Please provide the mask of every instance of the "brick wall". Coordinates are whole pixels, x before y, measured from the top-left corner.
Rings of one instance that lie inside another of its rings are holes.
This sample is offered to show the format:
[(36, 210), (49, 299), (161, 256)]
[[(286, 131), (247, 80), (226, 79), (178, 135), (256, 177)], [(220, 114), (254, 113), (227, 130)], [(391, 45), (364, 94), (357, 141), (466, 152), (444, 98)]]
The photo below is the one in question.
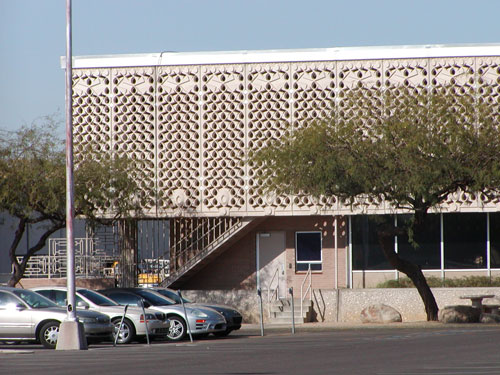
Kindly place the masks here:
[(338, 242), (337, 256), (338, 266), (338, 274), (335, 273), (335, 255), (334, 236), (335, 222), (332, 216), (308, 216), (304, 217), (270, 217), (232, 246), (181, 286), (182, 289), (205, 290), (228, 290), (235, 289), (252, 290), (256, 288), (256, 233), (261, 232), (285, 231), (286, 263), (285, 267), (286, 273), (287, 287), (293, 287), (298, 294), (306, 272), (295, 272), (295, 231), (321, 231), (323, 235), (323, 266), (321, 272), (315, 272), (312, 276), (313, 288), (329, 289), (346, 286), (346, 245), (347, 241), (346, 220), (342, 217), (337, 218)]

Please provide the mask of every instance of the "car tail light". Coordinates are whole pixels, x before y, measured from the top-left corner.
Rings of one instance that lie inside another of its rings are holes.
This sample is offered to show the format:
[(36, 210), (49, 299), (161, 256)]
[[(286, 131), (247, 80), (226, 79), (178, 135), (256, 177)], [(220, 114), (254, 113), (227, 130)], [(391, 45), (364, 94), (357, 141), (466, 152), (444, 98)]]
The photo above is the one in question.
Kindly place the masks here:
[(204, 319), (198, 319), (197, 318), (196, 323), (204, 323), (207, 321)]

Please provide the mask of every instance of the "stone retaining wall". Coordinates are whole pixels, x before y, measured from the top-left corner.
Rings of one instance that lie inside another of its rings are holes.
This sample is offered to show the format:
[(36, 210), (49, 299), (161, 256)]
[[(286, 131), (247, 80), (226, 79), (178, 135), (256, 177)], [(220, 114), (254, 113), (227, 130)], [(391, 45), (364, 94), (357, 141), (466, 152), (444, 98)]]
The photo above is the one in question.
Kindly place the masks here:
[[(416, 288), (387, 288), (383, 289), (314, 289), (312, 297), (313, 303), (313, 320), (319, 322), (360, 322), (360, 313), (366, 307), (373, 304), (381, 303), (391, 306), (401, 313), (403, 322), (422, 321), (426, 320), (425, 308)], [(215, 303), (233, 306), (242, 312), (245, 323), (258, 323), (260, 319), (260, 305), (259, 298), (254, 290), (187, 290), (182, 292), (186, 298), (199, 302)], [(494, 294), (495, 298), (484, 300), (482, 303), (500, 305), (500, 288), (432, 288), (433, 293), (440, 309), (450, 305), (471, 305), (470, 300), (459, 299), (461, 295)], [(76, 279), (76, 286), (96, 289), (114, 287), (114, 279)], [(20, 287), (28, 288), (36, 286), (53, 285), (66, 286), (66, 279), (22, 279)], [(262, 302), (264, 321), (268, 321), (268, 311), (267, 296), (263, 295)], [(295, 309), (300, 309), (300, 305), (297, 301)]]
[[(360, 322), (360, 312), (367, 306), (378, 303), (382, 303), (391, 306), (400, 312), (404, 322), (419, 321), (426, 321), (426, 316), (423, 303), (416, 289), (408, 288), (389, 288), (385, 289), (341, 289), (335, 290), (315, 289), (312, 296), (314, 309), (313, 318), (319, 322)], [(201, 302), (219, 303), (233, 306), (242, 312), (244, 316), (244, 322), (251, 323), (258, 323), (260, 314), (259, 300), (255, 291), (229, 290), (206, 291), (202, 290), (192, 291), (183, 291), (183, 295), (187, 298)], [(495, 298), (484, 300), (483, 303), (500, 305), (500, 288), (432, 288), (439, 309), (449, 305), (471, 305), (470, 300), (459, 299), (462, 295), (489, 294), (497, 295)], [(267, 299), (263, 298), (264, 321), (268, 321)], [(296, 304), (296, 308), (300, 310), (300, 304)]]

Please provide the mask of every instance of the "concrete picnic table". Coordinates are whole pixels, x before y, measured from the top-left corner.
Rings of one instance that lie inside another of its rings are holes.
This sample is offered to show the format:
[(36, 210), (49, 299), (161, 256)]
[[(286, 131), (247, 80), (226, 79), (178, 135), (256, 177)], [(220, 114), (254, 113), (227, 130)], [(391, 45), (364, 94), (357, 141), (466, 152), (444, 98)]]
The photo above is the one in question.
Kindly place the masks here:
[(487, 294), (483, 295), (467, 295), (461, 296), (458, 298), (463, 299), (470, 299), (472, 303), (472, 306), (477, 308), (482, 309), (483, 305), (482, 304), (482, 300), (486, 298), (492, 298), (496, 296), (491, 294), (485, 295)]

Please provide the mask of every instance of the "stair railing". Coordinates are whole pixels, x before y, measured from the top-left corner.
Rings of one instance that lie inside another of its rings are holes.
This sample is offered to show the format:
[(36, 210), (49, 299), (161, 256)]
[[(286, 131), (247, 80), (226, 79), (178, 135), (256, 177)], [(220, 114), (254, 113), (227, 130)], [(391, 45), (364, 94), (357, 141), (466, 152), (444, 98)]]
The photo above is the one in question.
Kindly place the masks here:
[[(271, 317), (271, 301), (280, 299), (279, 298), (279, 294), (278, 296), (279, 290), (279, 283), (280, 285), (279, 278), (279, 267), (277, 267), (270, 281), (267, 286), (268, 296), (268, 314), (270, 319)], [(273, 290), (272, 287), (273, 283), (276, 278), (276, 289)]]
[(182, 272), (182, 270), (188, 268), (194, 261), (202, 256), (212, 247), (223, 239), (228, 237), (233, 233), (241, 226), (241, 218), (223, 218), (221, 219), (198, 219), (195, 225), (187, 231), (182, 234), (181, 238), (174, 243), (170, 250), (170, 256), (172, 256), (170, 269), (175, 273)]
[[(306, 274), (302, 282), (301, 287), (301, 301), (300, 305), (301, 317), (303, 317), (303, 303), (306, 297), (308, 292), (309, 292), (309, 301), (312, 301), (312, 279), (311, 264), (309, 264), (307, 273)], [(303, 289), (305, 284), (308, 278), (309, 276), (309, 283), (307, 288), (304, 294)]]

